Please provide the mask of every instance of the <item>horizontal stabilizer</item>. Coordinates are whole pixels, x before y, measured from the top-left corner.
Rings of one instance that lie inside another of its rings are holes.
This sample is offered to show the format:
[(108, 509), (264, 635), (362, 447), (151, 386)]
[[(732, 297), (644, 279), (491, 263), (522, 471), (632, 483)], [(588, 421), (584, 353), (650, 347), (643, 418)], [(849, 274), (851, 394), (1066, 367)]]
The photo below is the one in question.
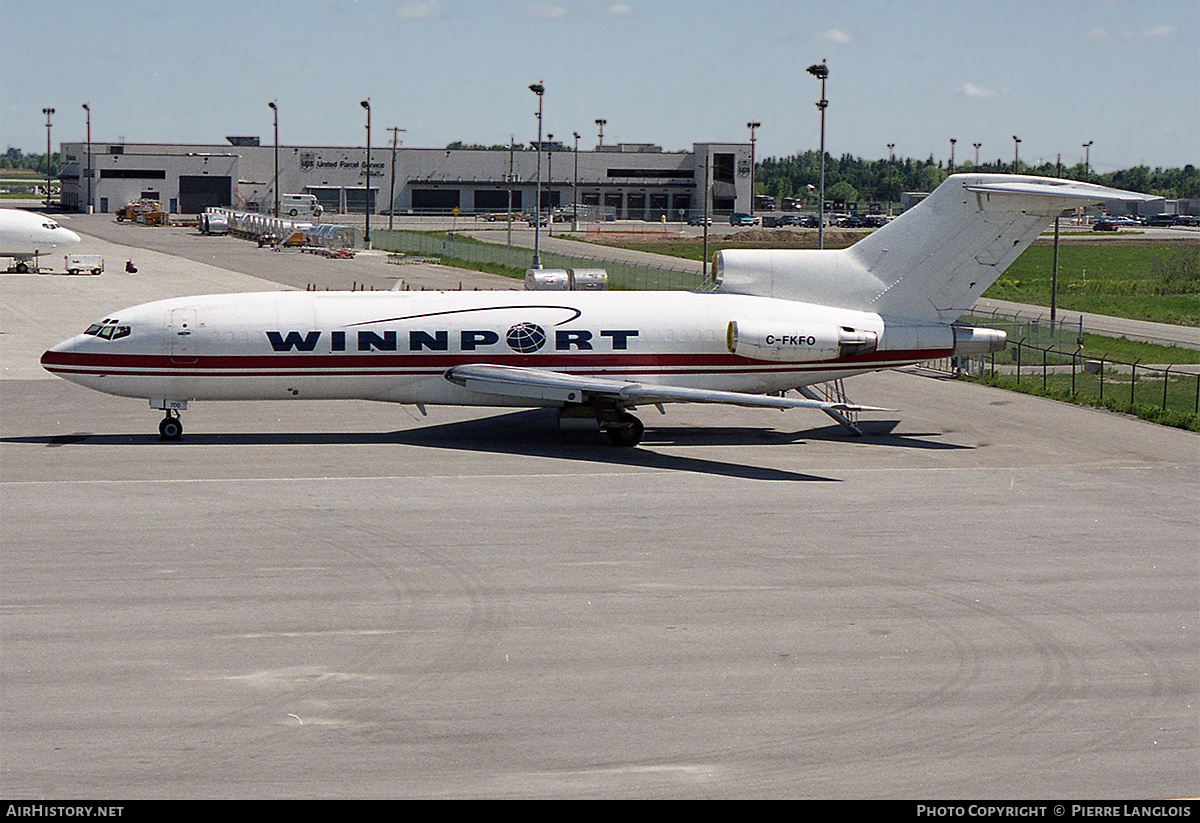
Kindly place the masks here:
[(992, 180), (984, 182), (964, 183), (964, 188), (969, 191), (996, 194), (1006, 194), (1068, 199), (1082, 201), (1077, 205), (1094, 204), (1109, 201), (1150, 201), (1162, 198), (1151, 195), (1140, 194), (1083, 182), (1051, 178), (1021, 178), (1015, 176), (1007, 180)]

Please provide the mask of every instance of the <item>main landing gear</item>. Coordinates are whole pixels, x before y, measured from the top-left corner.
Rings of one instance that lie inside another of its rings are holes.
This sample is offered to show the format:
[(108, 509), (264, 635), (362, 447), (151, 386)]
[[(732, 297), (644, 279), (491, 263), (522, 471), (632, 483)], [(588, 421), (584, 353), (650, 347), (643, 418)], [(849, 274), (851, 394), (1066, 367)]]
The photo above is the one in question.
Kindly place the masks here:
[(643, 437), (644, 425), (638, 418), (626, 411), (618, 412), (613, 421), (602, 421), (602, 427), (610, 440), (615, 445), (625, 447), (634, 447), (638, 445)]
[(619, 406), (589, 403), (585, 404), (568, 404), (558, 410), (558, 423), (561, 430), (587, 430), (594, 431), (598, 428), (604, 431), (612, 444), (624, 447), (633, 447), (638, 445), (643, 437), (644, 426), (638, 418)]
[(166, 411), (166, 417), (160, 422), (159, 427), (160, 438), (165, 441), (178, 441), (182, 438), (183, 428), (178, 410), (171, 409)]

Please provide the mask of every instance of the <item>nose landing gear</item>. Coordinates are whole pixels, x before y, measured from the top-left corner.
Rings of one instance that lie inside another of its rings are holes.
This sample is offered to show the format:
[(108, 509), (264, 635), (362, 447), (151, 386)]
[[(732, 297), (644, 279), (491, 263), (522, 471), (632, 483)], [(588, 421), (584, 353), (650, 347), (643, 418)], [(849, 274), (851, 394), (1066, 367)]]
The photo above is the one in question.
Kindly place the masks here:
[(159, 425), (160, 438), (165, 441), (177, 441), (182, 438), (183, 428), (180, 416), (180, 410), (187, 410), (188, 404), (186, 400), (174, 400), (159, 398), (150, 398), (150, 408), (165, 410), (165, 416)]
[(176, 409), (167, 410), (166, 417), (160, 422), (159, 427), (160, 438), (165, 441), (177, 441), (182, 438), (183, 428), (179, 413)]

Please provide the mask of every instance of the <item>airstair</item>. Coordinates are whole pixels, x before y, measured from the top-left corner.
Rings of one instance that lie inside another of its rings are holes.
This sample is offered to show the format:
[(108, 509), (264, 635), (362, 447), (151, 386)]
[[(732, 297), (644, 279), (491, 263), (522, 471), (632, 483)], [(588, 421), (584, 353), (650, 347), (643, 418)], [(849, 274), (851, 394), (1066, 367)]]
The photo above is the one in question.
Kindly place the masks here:
[[(838, 379), (821, 383), (798, 387), (796, 390), (805, 397), (811, 400), (839, 403), (849, 405), (851, 404), (844, 390), (844, 383), (843, 379)], [(821, 409), (855, 436), (862, 436), (863, 432), (858, 425), (858, 412), (844, 412), (832, 409)]]

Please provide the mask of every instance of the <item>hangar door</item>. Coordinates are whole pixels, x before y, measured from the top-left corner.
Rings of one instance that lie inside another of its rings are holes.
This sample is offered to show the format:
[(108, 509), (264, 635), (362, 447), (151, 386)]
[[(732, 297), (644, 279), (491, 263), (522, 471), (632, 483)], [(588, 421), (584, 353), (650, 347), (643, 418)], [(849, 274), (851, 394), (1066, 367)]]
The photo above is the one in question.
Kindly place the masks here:
[(455, 209), (460, 207), (460, 191), (449, 189), (412, 189), (412, 208), (415, 213), (448, 213)]
[(229, 207), (232, 203), (232, 178), (227, 176), (222, 177), (206, 176), (185, 176), (181, 175), (179, 179), (179, 212), (187, 214), (200, 214), (208, 207)]

